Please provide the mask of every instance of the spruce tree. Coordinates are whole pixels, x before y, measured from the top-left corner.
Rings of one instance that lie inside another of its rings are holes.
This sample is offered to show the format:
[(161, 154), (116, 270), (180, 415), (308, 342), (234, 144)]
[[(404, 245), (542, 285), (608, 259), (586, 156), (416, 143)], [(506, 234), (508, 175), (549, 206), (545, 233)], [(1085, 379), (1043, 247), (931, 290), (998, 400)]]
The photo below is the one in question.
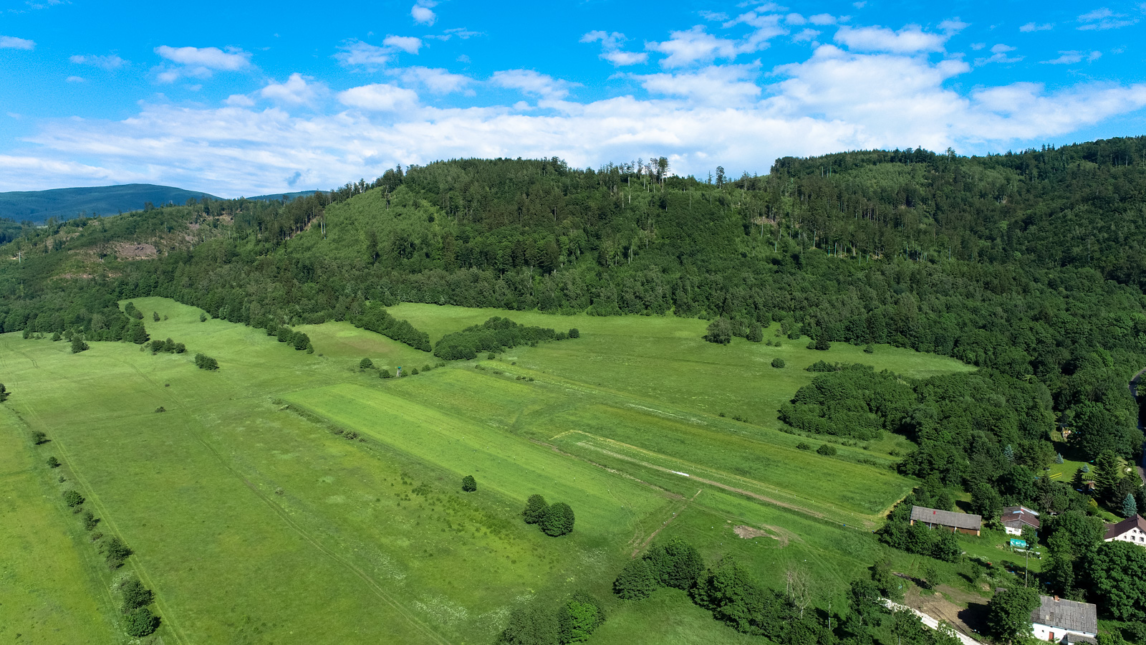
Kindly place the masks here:
[(1128, 493), (1123, 500), (1122, 509), (1122, 515), (1127, 518), (1130, 518), (1136, 516), (1138, 512), (1137, 503), (1133, 494)]

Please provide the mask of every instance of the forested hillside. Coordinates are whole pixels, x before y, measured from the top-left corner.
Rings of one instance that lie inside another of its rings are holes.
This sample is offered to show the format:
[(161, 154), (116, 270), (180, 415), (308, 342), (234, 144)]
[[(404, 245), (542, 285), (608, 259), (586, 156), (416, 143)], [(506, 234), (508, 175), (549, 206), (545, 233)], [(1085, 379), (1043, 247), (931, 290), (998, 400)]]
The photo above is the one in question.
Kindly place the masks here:
[(1138, 449), (1137, 407), (1127, 391), (1127, 379), (1146, 364), (1146, 271), (1146, 137), (971, 158), (922, 150), (850, 152), (809, 159), (780, 158), (766, 176), (725, 177), (719, 168), (711, 180), (673, 176), (664, 160), (580, 170), (552, 160), (457, 160), (389, 171), (382, 178), (286, 202), (205, 200), (116, 217), (87, 218), (30, 230), (3, 246), (0, 315), (3, 331), (97, 329), (112, 298), (161, 295), (201, 307), (218, 318), (257, 326), (360, 319), (369, 301), (386, 306), (405, 301), (573, 313), (723, 317), (747, 323), (781, 321), (789, 335), (860, 344), (887, 343), (951, 356), (1029, 384), (1066, 425), (1077, 414), (1118, 439), (1108, 442), (1129, 458)]

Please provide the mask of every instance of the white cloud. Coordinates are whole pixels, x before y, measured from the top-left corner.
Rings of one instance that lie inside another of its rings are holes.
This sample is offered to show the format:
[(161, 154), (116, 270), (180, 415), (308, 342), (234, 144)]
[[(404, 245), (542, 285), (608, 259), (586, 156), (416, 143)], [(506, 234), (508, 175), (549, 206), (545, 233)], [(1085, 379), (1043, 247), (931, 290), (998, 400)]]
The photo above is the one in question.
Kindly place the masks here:
[[(0, 157), (0, 190), (45, 188), (67, 184), (136, 182), (178, 185), (222, 195), (268, 193), (286, 189), (291, 183), (309, 187), (337, 186), (352, 178), (379, 175), (389, 166), (463, 157), (563, 157), (574, 167), (594, 166), (610, 161), (665, 154), (679, 173), (704, 174), (718, 163), (733, 171), (766, 171), (772, 159), (785, 155), (805, 156), (841, 150), (917, 146), (979, 153), (1032, 145), (1146, 107), (1146, 85), (1080, 84), (1053, 91), (1036, 84), (1013, 84), (959, 92), (958, 87), (972, 84), (968, 62), (886, 52), (864, 53), (824, 44), (801, 62), (774, 68), (761, 86), (754, 65), (734, 65), (629, 77), (645, 86), (653, 98), (622, 97), (581, 103), (567, 101), (570, 84), (533, 71), (500, 71), (490, 83), (553, 99), (543, 112), (528, 104), (442, 109), (420, 105), (415, 91), (385, 84), (360, 86), (338, 94), (339, 111), (292, 115), (282, 108), (245, 106), (242, 98), (216, 108), (143, 103), (139, 112), (119, 121), (72, 119), (39, 120), (36, 133), (23, 139), (30, 149)], [(405, 82), (418, 72), (394, 71)]]
[(668, 55), (660, 61), (662, 66), (670, 68), (687, 66), (697, 62), (707, 63), (719, 58), (732, 59), (739, 53), (736, 41), (716, 37), (705, 32), (703, 26), (696, 26), (689, 30), (672, 32), (668, 41), (646, 43), (646, 49)]
[(785, 22), (791, 25), (800, 26), (804, 25), (807, 21), (802, 15), (795, 13), (789, 13), (785, 18)]
[(712, 66), (690, 73), (665, 73), (646, 75), (635, 75), (631, 77), (638, 82), (651, 94), (685, 97), (692, 103), (727, 106), (741, 105), (756, 99), (761, 93), (761, 88), (752, 81), (760, 73), (757, 65), (727, 65), (725, 66)]
[(959, 18), (957, 18), (942, 21), (939, 25), (940, 30), (949, 35), (953, 35), (963, 30), (969, 26), (969, 23), (962, 22)]
[(865, 52), (875, 52), (879, 51), (902, 54), (922, 52), (941, 52), (949, 36), (925, 32), (917, 25), (908, 25), (897, 32), (887, 28), (877, 27), (854, 28), (847, 26), (840, 27), (835, 36), (835, 41), (848, 47), (850, 51)]
[(411, 54), (418, 54), (419, 50), (423, 43), (418, 37), (391, 36), (384, 38), (382, 46), (376, 46), (360, 41), (350, 41), (340, 46), (341, 51), (333, 56), (345, 66), (350, 67), (359, 67), (369, 71), (375, 71), (391, 62), (399, 51), (404, 51)]
[(1020, 27), (1020, 32), (1030, 32), (1045, 31), (1053, 29), (1054, 25), (1053, 23), (1046, 23), (1040, 24), (1033, 22), (1029, 22)]
[(819, 26), (826, 26), (836, 24), (837, 20), (834, 16), (825, 13), (811, 16), (808, 20), (813, 24)]
[(1088, 53), (1083, 51), (1071, 50), (1073, 51), (1059, 51), (1060, 56), (1058, 58), (1042, 62), (1046, 64), (1073, 64), (1078, 63), (1084, 60), (1088, 62), (1092, 62), (1100, 58), (1102, 54), (1098, 51), (1093, 51)]
[(69, 58), (70, 62), (76, 64), (89, 65), (112, 71), (128, 65), (128, 62), (117, 55), (112, 54), (107, 56), (87, 55), (74, 55)]
[(189, 67), (197, 67), (221, 71), (237, 71), (247, 68), (250, 63), (250, 54), (239, 49), (230, 48), (225, 52), (215, 47), (198, 48), (194, 47), (181, 47), (177, 48), (164, 45), (155, 49), (156, 53), (164, 58)]
[(309, 83), (300, 73), (292, 73), (284, 84), (271, 81), (258, 92), (262, 98), (290, 105), (311, 105), (325, 89), (321, 84)]
[(820, 35), (820, 31), (808, 28), (803, 30), (792, 37), (792, 42), (808, 42), (813, 41)]
[(1023, 60), (1023, 56), (1008, 56), (1008, 52), (1015, 51), (1017, 48), (1003, 44), (996, 44), (991, 48), (992, 56), (985, 58), (976, 59), (975, 64), (979, 66), (991, 63), (1014, 63)]
[(411, 15), (417, 24), (433, 25), (436, 20), (436, 14), (430, 9), (438, 4), (431, 0), (419, 0), (411, 9)]
[(66, 82), (73, 83), (81, 83), (86, 82), (84, 78), (77, 76), (70, 76), (66, 78)]
[(559, 100), (565, 98), (574, 84), (539, 73), (533, 70), (518, 69), (495, 72), (491, 78), (491, 83), (497, 86), (509, 89), (515, 89), (527, 94), (535, 95), (547, 100)]
[(227, 106), (246, 107), (252, 107), (256, 102), (247, 95), (239, 94), (235, 94), (229, 96), (224, 102)]
[(729, 17), (726, 13), (720, 12), (715, 12), (703, 10), (698, 13), (699, 15), (706, 20), (717, 22), (727, 21)]
[(433, 93), (444, 94), (463, 90), (474, 81), (467, 76), (450, 73), (447, 69), (419, 67), (411, 67), (390, 72), (397, 75), (407, 84), (418, 84), (423, 86)]
[(648, 59), (648, 53), (643, 53), (620, 51), (620, 46), (627, 40), (624, 34), (616, 32), (610, 33), (598, 30), (589, 32), (579, 40), (583, 43), (590, 43), (600, 41), (604, 51), (598, 56), (617, 67), (645, 63)]
[(354, 41), (341, 46), (342, 51), (335, 55), (336, 59), (346, 66), (364, 67), (369, 70), (386, 65), (392, 57), (392, 49), (372, 45), (359, 41)]
[(422, 45), (422, 41), (416, 37), (388, 36), (383, 41), (383, 45), (389, 47), (399, 49), (411, 54), (418, 54), (419, 50)]
[(370, 112), (401, 112), (417, 107), (418, 97), (414, 91), (387, 84), (372, 84), (354, 88), (338, 93), (337, 98), (344, 105)]
[(611, 63), (616, 67), (647, 63), (648, 59), (648, 54), (643, 52), (611, 51), (601, 53), (599, 57)]
[(1078, 30), (1102, 30), (1115, 29), (1136, 24), (1139, 20), (1136, 18), (1130, 18), (1123, 14), (1117, 14), (1107, 8), (1100, 8), (1078, 16), (1079, 25)]
[(12, 49), (33, 50), (35, 46), (35, 41), (9, 36), (0, 36), (0, 49), (8, 48)]
[(242, 71), (250, 66), (250, 53), (231, 47), (224, 51), (214, 47), (201, 48), (191, 47), (172, 47), (164, 45), (154, 49), (159, 56), (181, 66), (173, 68), (163, 67), (156, 68), (157, 78), (161, 83), (172, 83), (181, 77), (210, 78), (215, 71)]

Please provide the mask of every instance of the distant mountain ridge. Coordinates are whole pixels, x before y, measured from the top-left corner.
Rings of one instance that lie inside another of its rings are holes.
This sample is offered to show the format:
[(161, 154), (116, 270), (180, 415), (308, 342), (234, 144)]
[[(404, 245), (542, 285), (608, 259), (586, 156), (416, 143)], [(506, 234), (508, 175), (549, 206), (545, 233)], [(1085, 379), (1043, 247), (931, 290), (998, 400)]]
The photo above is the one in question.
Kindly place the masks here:
[[(206, 197), (217, 200), (222, 198), (200, 191), (191, 191), (175, 187), (144, 184), (127, 184), (118, 186), (66, 188), (37, 191), (17, 191), (0, 193), (0, 217), (18, 221), (28, 221), (43, 223), (53, 217), (59, 220), (75, 218), (82, 213), (90, 216), (95, 214), (110, 215), (143, 209), (148, 202), (158, 207), (169, 203), (184, 204), (189, 199)], [(312, 194), (315, 190), (257, 196), (248, 198), (252, 200), (272, 200), (291, 199)]]

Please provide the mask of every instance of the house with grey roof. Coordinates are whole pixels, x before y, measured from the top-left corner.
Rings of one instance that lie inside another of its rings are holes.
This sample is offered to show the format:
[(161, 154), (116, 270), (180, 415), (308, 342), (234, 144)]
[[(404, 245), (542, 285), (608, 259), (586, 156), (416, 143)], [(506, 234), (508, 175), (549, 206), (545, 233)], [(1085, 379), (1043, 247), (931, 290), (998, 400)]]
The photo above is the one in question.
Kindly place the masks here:
[(1106, 533), (1104, 537), (1104, 542), (1119, 541), (1123, 541), (1146, 547), (1146, 521), (1140, 515), (1137, 515), (1115, 524), (1106, 525)]
[(1040, 596), (1040, 606), (1030, 614), (1034, 638), (1042, 641), (1060, 643), (1070, 645), (1074, 643), (1095, 643), (1098, 629), (1096, 604), (1084, 603), (1048, 596)]
[(913, 526), (917, 522), (922, 523), (933, 529), (938, 527), (976, 536), (980, 535), (981, 527), (981, 515), (959, 513), (917, 506), (912, 506), (910, 522)]
[(1040, 525), (1039, 513), (1023, 506), (1011, 506), (1003, 508), (1000, 520), (1004, 527), (1007, 534), (1016, 535), (1021, 535), (1023, 527), (1027, 526), (1038, 532)]

